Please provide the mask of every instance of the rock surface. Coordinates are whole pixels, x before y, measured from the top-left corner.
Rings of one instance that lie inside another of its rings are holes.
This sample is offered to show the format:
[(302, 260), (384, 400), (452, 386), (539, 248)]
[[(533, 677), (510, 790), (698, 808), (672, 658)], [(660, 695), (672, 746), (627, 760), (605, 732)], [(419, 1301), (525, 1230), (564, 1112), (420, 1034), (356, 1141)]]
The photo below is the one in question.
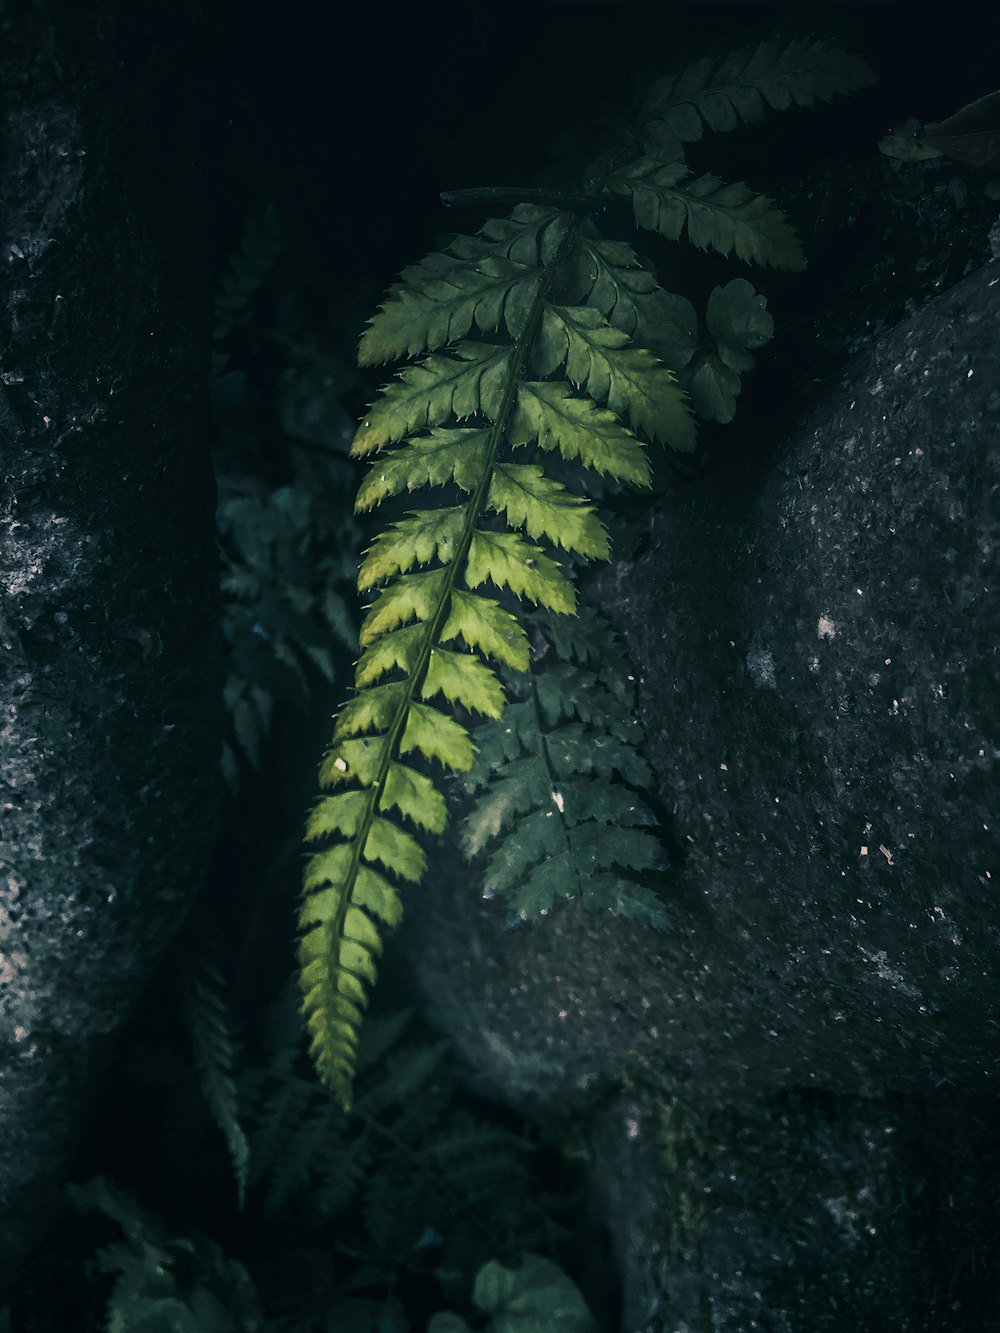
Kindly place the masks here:
[[(211, 853), (218, 793), (220, 657), (214, 608), (214, 497), (205, 429), (208, 334), (191, 316), (208, 305), (202, 263), (188, 255), (187, 230), (159, 184), (180, 166), (191, 172), (194, 122), (173, 90), (176, 137), (150, 132), (168, 101), (160, 82), (129, 44), (136, 35), (125, 7), (103, 6), (99, 14), (56, 4), (22, 3), (6, 7), (0, 27), (3, 154), (0, 182), (0, 455), (4, 482), (0, 521), (0, 656), (4, 679), (0, 736), (0, 1288), (49, 1219), (109, 1041), (178, 926)], [(169, 77), (171, 40), (165, 35), (162, 76)]]
[[(932, 1106), (955, 1096), (970, 1114), (996, 1093), (1000, 1039), (995, 791), (998, 614), (995, 596), (1000, 416), (1000, 265), (990, 262), (877, 341), (794, 429), (755, 495), (723, 505), (689, 493), (654, 518), (647, 554), (616, 566), (599, 582), (598, 598), (627, 639), (637, 668), (649, 751), (683, 851), (681, 869), (662, 883), (677, 925), (666, 937), (569, 907), (528, 928), (508, 931), (494, 905), (473, 902), (455, 867), (434, 880), (428, 899), (411, 909), (414, 957), (434, 1014), (488, 1086), (521, 1103), (549, 1107), (589, 1089), (606, 1096), (612, 1142), (637, 1118), (615, 1089), (639, 1088), (639, 1104), (702, 1145), (723, 1134), (722, 1156), (743, 1160), (749, 1179), (723, 1244), (718, 1224), (674, 1247), (652, 1285), (623, 1259), (631, 1301), (624, 1329), (866, 1328), (837, 1322), (835, 1297), (783, 1311), (773, 1285), (795, 1256), (771, 1245), (767, 1169), (737, 1151), (741, 1135), (808, 1158), (818, 1130), (811, 1110), (776, 1128), (777, 1109), (788, 1097), (832, 1099), (837, 1144), (812, 1151), (819, 1172), (866, 1192), (865, 1224), (883, 1236), (904, 1189), (888, 1141), (894, 1097)], [(804, 1179), (799, 1221), (808, 1232), (845, 1191)], [(865, 1306), (875, 1321), (907, 1308), (905, 1273), (883, 1274), (882, 1296)], [(852, 1273), (871, 1258), (861, 1226), (841, 1232), (846, 1253), (830, 1258), (831, 1273)], [(657, 1171), (647, 1166), (639, 1175), (669, 1204), (695, 1168)], [(644, 1323), (642, 1290), (659, 1312), (662, 1322)], [(604, 1195), (621, 1203), (621, 1173)]]

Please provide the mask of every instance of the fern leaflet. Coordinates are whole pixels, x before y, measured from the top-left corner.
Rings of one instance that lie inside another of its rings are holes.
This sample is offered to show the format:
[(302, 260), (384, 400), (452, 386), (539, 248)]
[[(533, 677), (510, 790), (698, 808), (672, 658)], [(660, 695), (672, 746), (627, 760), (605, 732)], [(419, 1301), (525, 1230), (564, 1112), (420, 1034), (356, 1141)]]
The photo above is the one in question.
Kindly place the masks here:
[(740, 259), (797, 272), (805, 267), (805, 258), (796, 235), (782, 213), (764, 195), (756, 195), (742, 182), (726, 184), (710, 173), (684, 183), (690, 169), (679, 163), (664, 165), (655, 159), (641, 158), (624, 167), (614, 180), (616, 192), (631, 198), (636, 224), (677, 241), (686, 227), (689, 241), (700, 249), (713, 249), (726, 256), (734, 251)]

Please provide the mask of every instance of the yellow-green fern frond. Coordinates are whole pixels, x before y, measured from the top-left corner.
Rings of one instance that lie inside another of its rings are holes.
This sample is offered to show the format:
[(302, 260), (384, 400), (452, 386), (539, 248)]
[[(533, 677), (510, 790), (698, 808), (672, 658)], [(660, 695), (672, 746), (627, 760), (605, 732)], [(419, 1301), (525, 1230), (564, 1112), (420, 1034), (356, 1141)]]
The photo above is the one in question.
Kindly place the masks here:
[[(419, 497), (418, 506), (385, 527), (364, 555), (358, 589), (375, 595), (361, 628), (354, 697), (342, 707), (320, 779), (327, 793), (309, 816), (307, 839), (320, 847), (307, 861), (300, 924), (301, 980), (312, 1054), (323, 1080), (347, 1106), (361, 1022), (381, 951), (381, 935), (401, 918), (400, 888), (420, 881), (427, 861), (419, 838), (443, 831), (448, 813), (437, 785), (440, 773), (468, 771), (476, 754), (469, 725), (502, 716), (506, 698), (498, 669), (526, 671), (531, 651), (517, 609), (522, 602), (562, 615), (574, 613), (577, 600), (565, 562), (609, 558), (609, 538), (591, 502), (545, 471), (543, 463), (515, 461), (511, 451), (537, 439), (539, 460), (551, 450), (624, 484), (648, 485), (649, 471), (639, 437), (613, 414), (616, 407), (661, 439), (677, 426), (662, 419), (668, 408), (687, 429), (683, 398), (672, 374), (589, 307), (565, 311), (549, 299), (583, 226), (581, 218), (525, 207), (409, 271), (362, 336), (363, 361), (431, 350), (384, 391), (359, 426), (353, 452), (373, 458), (356, 503), (361, 512), (405, 494)], [(566, 383), (537, 379), (568, 358), (572, 371), (590, 357), (578, 397)], [(489, 344), (467, 341), (473, 327), (493, 335)], [(582, 327), (571, 347), (561, 329)]]

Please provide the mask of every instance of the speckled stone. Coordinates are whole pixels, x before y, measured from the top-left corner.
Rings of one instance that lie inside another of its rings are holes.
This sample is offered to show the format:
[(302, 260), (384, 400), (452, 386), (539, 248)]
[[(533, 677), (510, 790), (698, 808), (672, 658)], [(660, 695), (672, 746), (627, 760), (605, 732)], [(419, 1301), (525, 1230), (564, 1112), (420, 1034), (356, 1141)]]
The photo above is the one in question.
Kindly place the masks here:
[[(620, 1089), (645, 1089), (637, 1104), (674, 1108), (702, 1148), (727, 1107), (755, 1140), (804, 1153), (814, 1129), (794, 1118), (783, 1139), (773, 1110), (785, 1097), (831, 1098), (848, 1120), (835, 1154), (813, 1153), (825, 1173), (866, 1191), (865, 1224), (883, 1238), (904, 1185), (880, 1135), (895, 1098), (991, 1100), (1000, 1082), (1000, 956), (996, 804), (998, 611), (995, 583), (1000, 487), (1000, 263), (990, 262), (872, 344), (794, 428), (757, 492), (724, 509), (693, 492), (656, 514), (646, 555), (614, 566), (598, 583), (598, 598), (630, 643), (650, 753), (682, 850), (681, 866), (661, 883), (676, 925), (665, 935), (568, 906), (542, 922), (511, 930), (495, 905), (476, 902), (456, 865), (443, 864), (410, 910), (410, 949), (433, 1016), (453, 1036), (484, 1086), (519, 1104), (551, 1109), (602, 1096), (619, 1158), (632, 1115)], [(646, 1250), (666, 1244), (658, 1274), (628, 1261), (629, 1218), (654, 1210), (649, 1198), (621, 1206), (621, 1172), (605, 1165), (606, 1197), (625, 1276), (628, 1333), (643, 1327), (640, 1306), (660, 1311), (648, 1328), (805, 1328), (778, 1293), (789, 1255), (766, 1239), (774, 1232), (766, 1153), (741, 1168), (745, 1185), (696, 1244), (639, 1227)], [(807, 1180), (795, 1205), (797, 1236), (823, 1235), (835, 1287), (853, 1273), (872, 1317), (913, 1329), (904, 1267), (857, 1276), (877, 1251), (863, 1231), (834, 1252), (825, 1197), (849, 1197)], [(655, 1153), (639, 1173), (665, 1207), (684, 1189)], [(849, 1321), (828, 1290), (824, 1328), (870, 1326)], [(726, 1249), (713, 1276), (705, 1245)]]
[(502, 911), (470, 901), (464, 886), (441, 875), (410, 916), (436, 915), (414, 954), (435, 1006), (477, 1068), (509, 1091), (546, 1098), (589, 1085), (638, 1053), (658, 1061), (686, 1091), (743, 1097), (748, 1086), (918, 1092), (955, 1079), (989, 1083), (998, 1073), (997, 919), (993, 883), (999, 872), (991, 793), (997, 753), (995, 732), (997, 609), (990, 592), (997, 533), (997, 438), (1000, 425), (1000, 272), (989, 264), (880, 341), (790, 438), (762, 491), (733, 516), (692, 495), (654, 517), (650, 552), (634, 564), (618, 563), (600, 583), (600, 600), (630, 642), (650, 753), (684, 850), (683, 868), (661, 884), (677, 925), (669, 936), (567, 907), (529, 928), (506, 930)]
[(196, 161), (180, 110), (168, 145), (151, 135), (150, 119), (164, 115), (159, 78), (129, 67), (125, 88), (108, 89), (109, 71), (122, 71), (127, 15), (110, 4), (97, 14), (26, 2), (0, 16), (0, 86), (3, 144), (0, 234), (0, 757), (0, 1292), (24, 1253), (52, 1218), (111, 1043), (203, 879), (214, 841), (219, 789), (221, 651), (215, 606), (214, 491), (208, 446), (205, 389), (209, 356), (207, 281), (201, 258), (188, 256), (188, 233), (158, 185), (175, 150), (191, 172)]

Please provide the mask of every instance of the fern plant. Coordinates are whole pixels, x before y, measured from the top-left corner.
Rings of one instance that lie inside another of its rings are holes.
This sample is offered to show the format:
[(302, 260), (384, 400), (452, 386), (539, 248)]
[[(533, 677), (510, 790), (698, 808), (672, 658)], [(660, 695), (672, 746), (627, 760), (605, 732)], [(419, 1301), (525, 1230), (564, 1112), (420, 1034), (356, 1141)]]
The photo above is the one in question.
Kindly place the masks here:
[[(504, 714), (503, 672), (527, 673), (532, 659), (524, 614), (535, 607), (556, 618), (576, 615), (576, 574), (591, 561), (609, 559), (609, 539), (590, 495), (650, 484), (647, 442), (689, 452), (696, 438), (684, 382), (706, 415), (725, 420), (751, 353), (771, 333), (761, 300), (748, 284), (718, 289), (709, 302), (709, 340), (700, 344), (692, 303), (662, 290), (628, 244), (602, 236), (593, 217), (618, 196), (631, 200), (637, 225), (745, 260), (795, 271), (805, 262), (793, 229), (767, 198), (709, 175), (691, 178), (681, 148), (707, 128), (727, 129), (759, 119), (765, 104), (782, 107), (862, 86), (869, 78), (862, 64), (818, 42), (791, 42), (699, 64), (653, 88), (635, 128), (589, 167), (580, 195), (536, 198), (406, 270), (360, 339), (362, 366), (416, 357), (370, 407), (355, 436), (352, 454), (374, 460), (357, 494), (358, 512), (419, 492), (419, 502), (376, 536), (361, 565), (358, 589), (373, 598), (361, 627), (354, 696), (342, 707), (319, 778), (325, 794), (308, 819), (307, 841), (323, 844), (307, 861), (299, 920), (301, 984), (313, 1058), (322, 1081), (349, 1107), (359, 1031), (384, 932), (401, 920), (400, 886), (419, 883), (427, 866), (420, 836), (442, 834), (448, 818), (441, 778), (474, 768), (473, 726)], [(604, 851), (607, 825), (584, 819), (565, 828), (577, 883), (588, 865), (613, 876), (649, 863), (636, 836), (616, 835), (622, 851)], [(599, 881), (601, 901), (661, 924), (647, 898)]]
[(589, 910), (609, 910), (663, 930), (669, 919), (659, 896), (643, 881), (664, 858), (652, 811), (639, 792), (652, 786), (652, 773), (638, 749), (640, 726), (632, 707), (633, 681), (624, 650), (607, 621), (594, 608), (582, 607), (578, 618), (558, 618), (536, 613), (528, 619), (534, 641), (533, 672), (507, 681), (510, 699), (501, 724), (480, 729), (477, 758), (461, 786), (476, 799), (462, 826), (462, 844), (470, 860), (490, 852), (483, 875), (484, 897), (504, 897), (522, 919), (543, 915), (562, 899), (579, 897)]
[(297, 1068), (297, 1046), (286, 1020), (297, 1017), (287, 995), (280, 999), (272, 1015), (267, 1068), (245, 1073), (242, 1082), (251, 1148), (251, 1186), (267, 1217), (307, 1216), (316, 1224), (338, 1223), (341, 1228), (359, 1213), (362, 1225), (348, 1224), (354, 1247), (362, 1244), (385, 1277), (392, 1266), (414, 1263), (424, 1249), (444, 1248), (450, 1265), (470, 1251), (479, 1262), (484, 1253), (531, 1243), (551, 1243), (558, 1228), (537, 1196), (537, 1183), (528, 1173), (535, 1143), (457, 1103), (461, 1077), (445, 1041), (414, 1038), (408, 1009), (376, 1017), (366, 1023), (358, 1054), (356, 1102), (351, 1116)]
[(249, 1144), (240, 1119), (235, 1073), (238, 1056), (238, 1046), (227, 1001), (225, 981), (219, 964), (223, 953), (219, 929), (206, 910), (197, 909), (179, 941), (175, 978), (181, 1014), (187, 1030), (194, 1064), (206, 1104), (223, 1137), (233, 1168), (239, 1207), (243, 1207), (249, 1159)]
[(304, 708), (318, 679), (331, 684), (337, 676), (336, 656), (354, 648), (358, 622), (346, 599), (357, 565), (353, 554), (358, 532), (330, 521), (340, 505), (340, 477), (321, 459), (295, 458), (291, 481), (268, 492), (234, 495), (224, 487), (217, 518), (223, 553), (223, 632), (227, 656), (227, 676), (224, 696), (232, 734), (223, 747), (223, 772), (232, 790), (238, 790), (242, 765), (258, 766), (276, 703)]
[(77, 1211), (99, 1211), (119, 1228), (123, 1236), (103, 1246), (94, 1257), (97, 1269), (115, 1277), (107, 1305), (105, 1326), (109, 1333), (161, 1333), (166, 1329), (181, 1333), (233, 1333), (262, 1326), (254, 1287), (243, 1265), (226, 1254), (217, 1242), (206, 1236), (171, 1237), (161, 1220), (148, 1216), (129, 1195), (101, 1176), (82, 1184), (68, 1186), (70, 1198)]

